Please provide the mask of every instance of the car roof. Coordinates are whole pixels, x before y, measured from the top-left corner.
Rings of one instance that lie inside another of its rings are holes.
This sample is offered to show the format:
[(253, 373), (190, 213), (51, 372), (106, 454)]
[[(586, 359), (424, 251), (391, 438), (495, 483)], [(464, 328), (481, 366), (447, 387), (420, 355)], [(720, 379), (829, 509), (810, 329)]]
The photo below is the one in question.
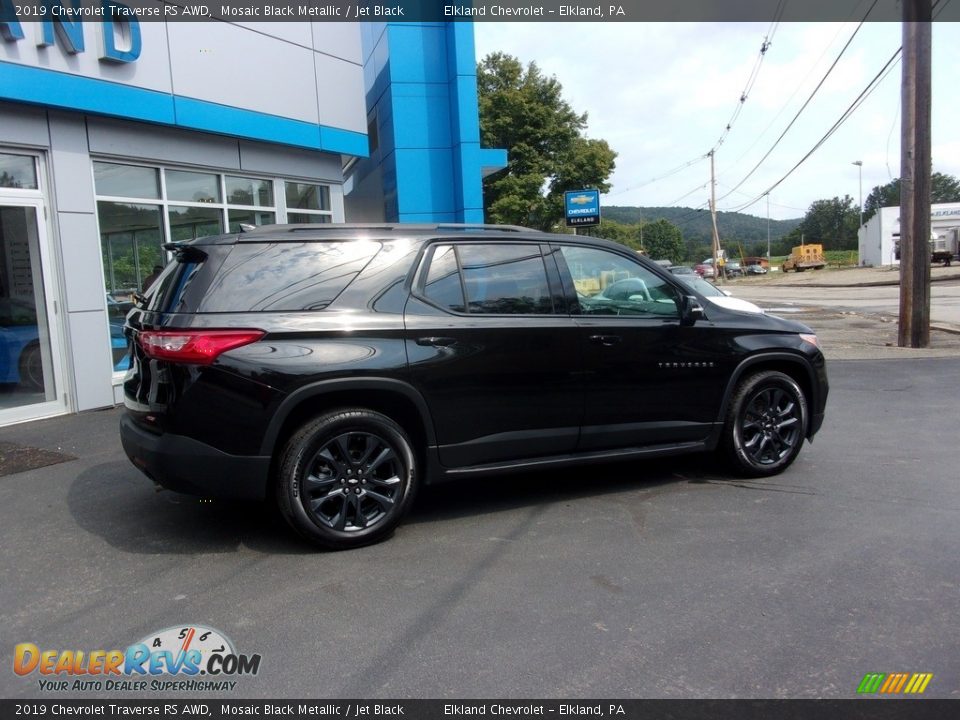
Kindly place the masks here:
[(295, 224), (255, 226), (238, 233), (210, 236), (184, 241), (166, 243), (163, 247), (169, 250), (183, 250), (192, 246), (229, 245), (240, 243), (335, 241), (346, 241), (362, 239), (385, 241), (402, 238), (428, 240), (458, 236), (464, 239), (476, 239), (506, 241), (525, 240), (588, 244), (622, 252), (634, 252), (626, 246), (608, 239), (579, 235), (549, 233), (527, 227), (508, 225), (443, 223), (429, 224), (398, 223), (323, 223), (319, 224)]

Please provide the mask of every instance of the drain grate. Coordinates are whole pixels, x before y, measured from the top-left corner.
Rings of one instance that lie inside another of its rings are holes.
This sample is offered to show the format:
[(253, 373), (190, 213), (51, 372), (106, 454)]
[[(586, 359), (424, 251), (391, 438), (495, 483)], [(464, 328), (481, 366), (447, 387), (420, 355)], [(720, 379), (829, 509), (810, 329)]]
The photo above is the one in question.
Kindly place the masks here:
[(0, 442), (0, 477), (60, 463), (76, 460), (74, 456), (54, 451), (7, 442)]

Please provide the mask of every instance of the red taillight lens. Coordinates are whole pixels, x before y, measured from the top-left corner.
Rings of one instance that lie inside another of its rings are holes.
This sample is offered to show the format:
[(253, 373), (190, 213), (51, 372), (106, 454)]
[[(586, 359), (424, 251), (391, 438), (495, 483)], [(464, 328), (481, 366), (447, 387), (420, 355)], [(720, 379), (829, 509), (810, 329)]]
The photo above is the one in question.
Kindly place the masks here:
[(150, 358), (203, 365), (210, 365), (221, 353), (258, 341), (265, 333), (260, 330), (179, 330), (175, 331), (141, 331), (138, 336), (138, 340), (146, 355)]

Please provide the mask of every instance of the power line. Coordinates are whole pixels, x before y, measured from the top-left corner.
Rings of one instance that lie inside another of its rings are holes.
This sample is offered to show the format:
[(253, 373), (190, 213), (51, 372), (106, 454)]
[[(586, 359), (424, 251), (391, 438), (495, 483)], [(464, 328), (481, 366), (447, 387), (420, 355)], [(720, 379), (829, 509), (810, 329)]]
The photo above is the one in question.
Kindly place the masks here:
[(807, 99), (781, 134), (770, 148), (751, 170), (728, 192), (718, 200), (722, 200), (741, 187), (756, 171), (770, 155), (783, 139), (787, 133), (810, 103), (824, 84), (864, 24), (879, 0), (874, 0), (855, 30), (833, 62)]
[[(788, 99), (783, 104), (776, 114), (745, 150), (732, 164), (728, 165), (717, 176), (722, 177), (729, 174), (731, 170), (739, 164), (767, 134), (803, 87), (816, 68), (836, 41), (844, 29), (842, 24), (830, 41), (826, 44), (818, 57), (802, 80), (798, 83)], [(858, 0), (857, 4), (853, 7), (844, 23), (848, 22), (854, 15), (865, 0)]]
[(632, 190), (636, 190), (673, 175), (699, 162), (703, 161), (706, 157), (705, 155), (700, 155), (658, 176), (645, 181), (637, 185), (631, 186), (612, 194), (607, 195), (607, 197), (615, 197)]
[(762, 44), (756, 61), (732, 115), (720, 136), (712, 148), (706, 155), (708, 157), (718, 149), (723, 143), (735, 124), (758, 77), (760, 68), (779, 25), (780, 20), (785, 10), (787, 0), (779, 0), (777, 7), (774, 14), (774, 18)]
[(853, 113), (879, 85), (892, 70), (896, 66), (896, 62), (899, 58), (902, 48), (898, 48), (889, 59), (882, 69), (877, 73), (867, 86), (834, 124), (812, 148), (782, 177), (776, 182), (749, 202), (730, 211), (739, 212), (756, 203), (765, 195), (777, 187), (804, 163), (814, 152), (820, 148)]

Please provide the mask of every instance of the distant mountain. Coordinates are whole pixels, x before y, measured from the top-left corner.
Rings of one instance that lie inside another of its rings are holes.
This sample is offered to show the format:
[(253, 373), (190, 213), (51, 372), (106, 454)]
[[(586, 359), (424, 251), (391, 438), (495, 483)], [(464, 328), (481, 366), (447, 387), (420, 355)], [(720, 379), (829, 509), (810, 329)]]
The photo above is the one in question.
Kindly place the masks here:
[[(688, 247), (703, 244), (711, 244), (712, 226), (709, 210), (683, 207), (652, 207), (606, 206), (601, 209), (603, 218), (626, 224), (655, 221), (663, 218), (680, 227), (685, 243)], [(738, 242), (743, 246), (767, 242), (767, 218), (742, 213), (718, 212), (717, 217), (718, 231), (723, 245)], [(770, 240), (774, 242), (798, 226), (803, 218), (784, 220), (769, 220)]]

